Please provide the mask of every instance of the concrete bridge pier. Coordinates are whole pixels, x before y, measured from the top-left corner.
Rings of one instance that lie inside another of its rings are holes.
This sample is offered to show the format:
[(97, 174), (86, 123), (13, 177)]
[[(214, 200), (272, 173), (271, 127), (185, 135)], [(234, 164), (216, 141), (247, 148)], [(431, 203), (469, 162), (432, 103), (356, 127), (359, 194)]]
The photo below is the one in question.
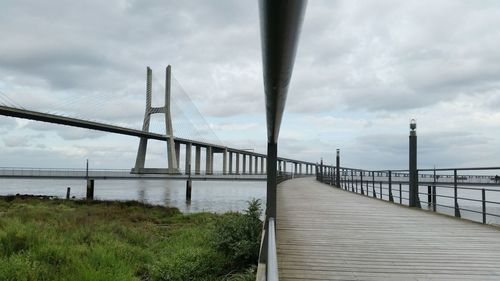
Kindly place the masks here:
[(195, 153), (195, 175), (200, 175), (201, 153), (201, 148), (200, 146), (196, 146)]
[(185, 173), (186, 175), (190, 175), (191, 173), (191, 163), (192, 147), (192, 143), (187, 143), (185, 146), (186, 151), (185, 152)]
[(260, 173), (263, 174), (264, 174), (264, 157), (261, 157), (261, 165), (260, 169), (261, 167)]
[(213, 172), (213, 148), (209, 146), (209, 147), (206, 148), (206, 173), (207, 175), (211, 175)]
[(229, 152), (228, 156), (229, 158), (228, 164), (229, 166), (229, 171), (228, 171), (230, 175), (233, 174), (233, 152)]
[(249, 164), (248, 162), (249, 166), (249, 174), (252, 174), (253, 173), (252, 166), (252, 160), (253, 156), (252, 155), (248, 155), (249, 161), (248, 159)]
[(259, 157), (257, 156), (255, 156), (255, 168), (254, 166), (255, 170), (254, 168), (255, 174), (258, 174), (258, 161)]
[(236, 153), (235, 169), (236, 174), (240, 174), (240, 154), (238, 153)]
[(174, 142), (175, 150), (175, 156), (176, 156), (175, 160), (177, 164), (177, 167), (180, 168), (180, 143), (178, 142)]
[(223, 154), (223, 175), (227, 175), (227, 149), (226, 149), (222, 152)]
[(242, 174), (246, 174), (246, 161), (247, 163), (246, 158), (246, 154), (243, 154), (242, 165)]

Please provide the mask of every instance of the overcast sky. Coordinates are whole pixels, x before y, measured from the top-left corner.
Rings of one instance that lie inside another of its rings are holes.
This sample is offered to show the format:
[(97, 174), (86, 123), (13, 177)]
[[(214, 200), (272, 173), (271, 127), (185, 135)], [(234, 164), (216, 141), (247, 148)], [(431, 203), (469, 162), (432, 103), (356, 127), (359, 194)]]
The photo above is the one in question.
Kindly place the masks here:
[[(500, 1), (331, 1), (311, 0), (308, 5), (280, 136), (279, 155), (316, 162), (321, 157), (332, 163), (336, 147), (341, 149), (343, 165), (370, 169), (407, 168), (409, 120), (414, 117), (418, 122), (419, 167), (455, 167), (500, 165)], [(1, 0), (0, 8), (0, 90), (23, 107), (52, 112), (67, 112), (71, 115), (139, 128), (143, 121), (146, 66), (151, 66), (155, 74), (155, 90), (160, 92), (166, 66), (171, 63), (176, 81), (172, 99), (190, 97), (222, 143), (229, 147), (250, 148), (265, 153), (266, 134), (259, 26), (257, 1), (187, 1), (143, 1), (109, 0), (67, 1)], [(0, 166), (83, 167), (87, 157), (94, 168), (130, 168), (134, 163), (139, 139), (74, 128), (0, 117)], [(152, 142), (147, 166), (155, 167), (166, 164), (164, 143)], [(180, 124), (173, 132), (183, 132)]]

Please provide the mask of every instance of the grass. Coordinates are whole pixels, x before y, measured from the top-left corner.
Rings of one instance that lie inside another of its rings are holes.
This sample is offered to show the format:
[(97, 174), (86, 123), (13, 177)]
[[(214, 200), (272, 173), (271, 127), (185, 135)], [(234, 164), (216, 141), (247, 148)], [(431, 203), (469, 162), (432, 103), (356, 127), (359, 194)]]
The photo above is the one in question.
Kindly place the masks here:
[(0, 280), (73, 280), (121, 280), (255, 280), (255, 268), (251, 263), (241, 264), (234, 257), (219, 250), (215, 240), (217, 227), (235, 213), (219, 215), (209, 213), (203, 213), (184, 215), (174, 208), (146, 205), (136, 202), (93, 202), (31, 198), (5, 197), (0, 199)]

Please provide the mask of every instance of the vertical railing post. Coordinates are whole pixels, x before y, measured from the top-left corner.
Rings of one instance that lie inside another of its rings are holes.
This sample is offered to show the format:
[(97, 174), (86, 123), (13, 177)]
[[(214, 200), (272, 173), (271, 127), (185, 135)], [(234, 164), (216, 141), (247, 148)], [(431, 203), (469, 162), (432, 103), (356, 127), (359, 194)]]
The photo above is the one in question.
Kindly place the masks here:
[(373, 197), (376, 198), (377, 198), (375, 187), (375, 176), (373, 170), (372, 172), (372, 187)]
[(486, 224), (486, 195), (485, 190), (486, 189), (482, 188), (482, 220), (483, 224)]
[(382, 186), (382, 182), (379, 183), (380, 187), (380, 199), (383, 199), (382, 193), (383, 195)]
[(402, 205), (402, 185), (400, 182), (399, 187), (399, 197), (400, 205)]
[(353, 193), (354, 191), (354, 172), (351, 168), (351, 189)]
[(437, 199), (436, 190), (436, 171), (434, 167), (433, 178), (432, 194), (432, 198), (433, 210), (435, 213), (437, 209), (436, 197)]
[(324, 178), (323, 173), (323, 168), (324, 170), (323, 164), (323, 160), (321, 157), (320, 168), (320, 180), (322, 183)]
[(458, 184), (457, 179), (458, 181), (457, 175), (457, 171), (455, 168), (454, 173), (454, 201), (455, 217), (461, 217), (458, 201)]
[(355, 183), (355, 193), (358, 193), (358, 181), (356, 178)]
[(436, 212), (437, 208), (436, 197), (437, 199), (436, 192), (436, 185), (433, 185), (432, 190), (432, 197), (433, 211)]
[(388, 183), (389, 187), (388, 185), (389, 191), (389, 200), (390, 202), (394, 202), (394, 200), (392, 192), (392, 171), (388, 171)]
[(428, 186), (427, 195), (428, 206), (430, 209), (432, 202), (432, 188), (430, 185)]
[(363, 182), (363, 173), (365, 172), (361, 171), (360, 174), (360, 182), (361, 194), (364, 195)]

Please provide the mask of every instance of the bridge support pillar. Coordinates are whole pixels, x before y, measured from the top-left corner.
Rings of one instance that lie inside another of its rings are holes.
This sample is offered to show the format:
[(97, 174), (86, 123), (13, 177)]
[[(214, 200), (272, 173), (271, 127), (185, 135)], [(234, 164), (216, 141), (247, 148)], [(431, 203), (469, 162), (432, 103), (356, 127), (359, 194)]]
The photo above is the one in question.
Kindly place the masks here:
[(177, 167), (180, 167), (180, 143), (178, 142), (173, 142), (175, 143), (174, 148), (175, 146), (175, 154), (176, 158), (175, 158), (177, 165)]
[(238, 153), (236, 153), (235, 166), (235, 170), (236, 174), (240, 174), (240, 154)]
[(185, 173), (186, 175), (190, 175), (191, 173), (191, 165), (192, 145), (191, 143), (187, 143), (186, 145), (186, 149), (185, 154), (186, 152), (185, 159)]
[(223, 152), (223, 175), (227, 175), (227, 150), (226, 148)]
[(201, 157), (201, 148), (200, 146), (196, 146), (195, 153), (195, 175), (200, 175)]
[(261, 170), (260, 169), (262, 175), (263, 173), (264, 175), (264, 159), (266, 158), (262, 157), (261, 158), (261, 168), (260, 166)]
[(247, 163), (246, 158), (247, 158), (245, 153), (244, 155), (243, 153), (242, 166), (242, 174), (246, 174), (246, 161)]
[(259, 157), (257, 156), (255, 156), (255, 165), (254, 170), (255, 174), (258, 174), (258, 161)]
[[(148, 66), (147, 71), (146, 96), (146, 105), (142, 132), (149, 132), (150, 118), (152, 114), (164, 114), (165, 118), (165, 122), (167, 139), (167, 147), (168, 169), (168, 173), (179, 173), (178, 153), (176, 154), (171, 116), (170, 100), (171, 88), (171, 66), (168, 66), (166, 70), (165, 99), (165, 105), (161, 107), (152, 107), (151, 99), (152, 95), (152, 70)], [(138, 150), (135, 167), (132, 170), (133, 173), (143, 173), (146, 157), (147, 143), (148, 139), (145, 137), (141, 137)]]
[(252, 161), (253, 157), (252, 155), (248, 155), (249, 161), (248, 159), (249, 164), (248, 162), (249, 166), (249, 174), (252, 174), (253, 172), (252, 165)]
[(213, 147), (207, 147), (206, 150), (206, 175), (211, 175), (212, 173), (213, 154), (212, 148)]
[(233, 152), (229, 152), (229, 156), (228, 154), (229, 160), (229, 164), (228, 162), (229, 168), (229, 174), (233, 174)]

